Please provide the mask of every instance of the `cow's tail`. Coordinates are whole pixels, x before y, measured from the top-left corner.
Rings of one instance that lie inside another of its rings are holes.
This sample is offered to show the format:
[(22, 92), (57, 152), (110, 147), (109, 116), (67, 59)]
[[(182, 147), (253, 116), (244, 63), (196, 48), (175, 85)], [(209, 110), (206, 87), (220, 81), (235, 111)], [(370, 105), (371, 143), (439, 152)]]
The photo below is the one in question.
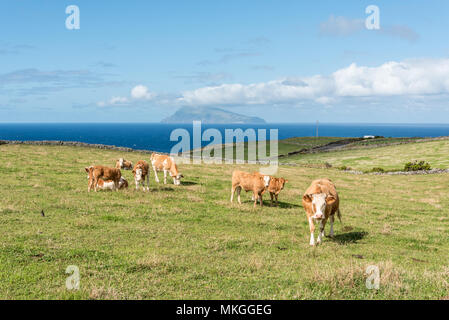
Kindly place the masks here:
[(342, 222), (340, 209), (338, 209), (337, 212), (337, 216), (340, 222), (341, 224)]

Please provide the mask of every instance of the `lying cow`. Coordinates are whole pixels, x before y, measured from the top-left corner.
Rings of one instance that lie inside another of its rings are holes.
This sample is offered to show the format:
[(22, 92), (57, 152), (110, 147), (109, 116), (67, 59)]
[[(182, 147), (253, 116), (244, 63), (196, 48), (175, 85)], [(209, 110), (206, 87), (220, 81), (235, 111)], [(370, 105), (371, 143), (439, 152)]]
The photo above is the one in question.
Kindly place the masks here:
[[(110, 180), (108, 180), (104, 181), (103, 179), (99, 179), (98, 182), (98, 188), (101, 190), (114, 190), (114, 181)], [(119, 183), (118, 189), (127, 189), (128, 187), (128, 182), (122, 177), (121, 176)]]
[(335, 213), (336, 213), (341, 223), (341, 215), (339, 207), (339, 198), (335, 186), (331, 180), (327, 179), (319, 179), (314, 181), (306, 191), (303, 197), (302, 202), (307, 215), (311, 234), (310, 245), (315, 245), (314, 233), (315, 229), (314, 223), (320, 221), (320, 232), (317, 240), (317, 244), (321, 243), (324, 236), (324, 230), (327, 220), (330, 219), (330, 237), (334, 236), (333, 226)]
[[(270, 177), (270, 182), (267, 188), (265, 189), (270, 193), (271, 201), (271, 206), (273, 206), (273, 198), (275, 198), (276, 204), (276, 208), (278, 205), (278, 196), (279, 194), (283, 189), (288, 180), (281, 178)], [(263, 194), (266, 191), (264, 190)]]
[(173, 179), (174, 185), (180, 185), (181, 181), (180, 179), (184, 177), (180, 172), (179, 174), (178, 168), (175, 162), (173, 157), (170, 156), (153, 153), (150, 158), (150, 159), (155, 176), (156, 183), (160, 183), (157, 173), (159, 171), (164, 171), (164, 184), (168, 183), (167, 182), (167, 172)]
[(150, 176), (149, 165), (146, 161), (142, 160), (141, 160), (136, 163), (136, 164), (132, 172), (134, 174), (134, 178), (136, 186), (136, 190), (140, 189), (139, 188), (139, 184), (143, 184), (143, 189), (145, 192), (145, 179), (147, 183), (147, 189), (149, 192), (149, 178)]
[(254, 207), (256, 207), (258, 198), (262, 207), (263, 203), (262, 195), (266, 187), (268, 187), (271, 178), (267, 175), (263, 175), (259, 173), (249, 173), (241, 171), (235, 170), (232, 175), (231, 202), (233, 202), (235, 191), (237, 191), (238, 203), (241, 204), (240, 193), (243, 188), (246, 192), (251, 191), (253, 192)]
[(116, 168), (118, 169), (131, 170), (133, 169), (133, 165), (132, 162), (128, 161), (123, 158), (119, 158), (121, 159), (116, 160)]
[(117, 191), (118, 189), (121, 176), (121, 170), (116, 168), (111, 168), (103, 166), (92, 166), (84, 168), (89, 175), (88, 190), (89, 193), (93, 188), (96, 192), (98, 188), (98, 183), (99, 179), (108, 180), (113, 181), (114, 185), (113, 190)]

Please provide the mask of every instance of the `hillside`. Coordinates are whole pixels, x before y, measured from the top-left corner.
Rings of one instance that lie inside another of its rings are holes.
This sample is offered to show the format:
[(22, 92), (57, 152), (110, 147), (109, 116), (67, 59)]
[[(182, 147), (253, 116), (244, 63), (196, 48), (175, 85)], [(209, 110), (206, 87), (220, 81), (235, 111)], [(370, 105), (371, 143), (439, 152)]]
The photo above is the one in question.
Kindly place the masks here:
[[(3, 186), (0, 190), (0, 223), (2, 231), (0, 246), (0, 298), (55, 299), (335, 299), (439, 299), (447, 296), (449, 291), (447, 259), (449, 255), (449, 222), (448, 209), (447, 175), (415, 176), (357, 176), (336, 170), (299, 167), (281, 167), (278, 175), (290, 180), (280, 196), (280, 207), (252, 208), (249, 194), (242, 194), (244, 204), (229, 203), (230, 176), (234, 169), (257, 170), (257, 166), (179, 164), (185, 178), (181, 187), (157, 185), (152, 174), (150, 193), (136, 192), (133, 188), (120, 192), (87, 193), (87, 181), (84, 167), (93, 163), (109, 165), (124, 153), (118, 151), (58, 146), (0, 145), (0, 171)], [(325, 238), (323, 245), (312, 249), (309, 245), (309, 229), (301, 203), (302, 194), (312, 180), (319, 177), (328, 177), (336, 183), (340, 195), (343, 224), (335, 223), (335, 239)], [(380, 289), (376, 292), (365, 287), (365, 271), (368, 265), (378, 265), (381, 276)], [(65, 286), (67, 275), (65, 271), (68, 265), (77, 265), (80, 271), (80, 291), (68, 291)], [(416, 158), (428, 158), (430, 153), (416, 154), (420, 150), (432, 150), (440, 146), (432, 144), (429, 148), (420, 148), (409, 151)], [(150, 155), (133, 152), (124, 154), (130, 160), (148, 159)], [(380, 158), (389, 156), (390, 150), (380, 148), (375, 150)], [(124, 171), (124, 175), (132, 184), (131, 171)], [(448, 154), (437, 153), (444, 162)], [(404, 145), (403, 153), (413, 145)]]

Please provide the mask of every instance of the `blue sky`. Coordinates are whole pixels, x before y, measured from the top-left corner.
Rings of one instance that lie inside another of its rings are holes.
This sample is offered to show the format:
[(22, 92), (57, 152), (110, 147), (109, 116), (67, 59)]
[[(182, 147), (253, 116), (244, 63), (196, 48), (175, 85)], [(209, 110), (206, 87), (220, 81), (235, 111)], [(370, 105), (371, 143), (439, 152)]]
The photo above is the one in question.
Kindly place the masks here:
[[(49, 1), (1, 1), (0, 6), (0, 121), (71, 122), (158, 122), (182, 106), (212, 106), (263, 118), (271, 122), (312, 122), (318, 119), (323, 122), (449, 122), (449, 2), (445, 1), (262, 1)], [(365, 24), (367, 5), (377, 5), (380, 10), (380, 30), (366, 30)], [(67, 5), (77, 5), (80, 10), (80, 30), (68, 30), (65, 25)]]

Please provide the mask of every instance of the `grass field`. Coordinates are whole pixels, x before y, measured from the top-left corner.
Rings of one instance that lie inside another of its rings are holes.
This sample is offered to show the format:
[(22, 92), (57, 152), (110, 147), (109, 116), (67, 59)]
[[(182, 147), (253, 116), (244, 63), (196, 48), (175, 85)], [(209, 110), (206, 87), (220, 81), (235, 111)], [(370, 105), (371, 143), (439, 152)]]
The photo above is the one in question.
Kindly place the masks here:
[[(301, 164), (306, 164), (329, 163), (335, 167), (342, 166), (347, 166), (357, 170), (368, 170), (374, 167), (381, 167), (387, 170), (394, 170), (403, 169), (406, 162), (417, 160), (424, 160), (429, 162), (433, 168), (449, 168), (449, 139), (445, 140), (422, 142), (386, 146), (382, 146), (374, 148), (362, 148), (351, 150), (346, 150), (318, 153), (295, 155), (279, 160), (285, 162), (295, 162)], [(355, 144), (360, 147), (360, 142)]]
[[(258, 170), (256, 165), (179, 165), (186, 178), (181, 186), (156, 184), (152, 174), (150, 193), (136, 192), (132, 186), (131, 171), (123, 173), (130, 183), (130, 189), (122, 192), (87, 192), (87, 181), (84, 167), (93, 164), (112, 165), (120, 155), (135, 162), (140, 159), (149, 160), (149, 155), (134, 153), (121, 154), (116, 151), (55, 146), (0, 145), (0, 172), (2, 179), (0, 195), (0, 298), (7, 299), (322, 299), (440, 299), (449, 297), (449, 175), (392, 176), (353, 175), (333, 169), (320, 169), (300, 167), (280, 167), (278, 175), (290, 180), (280, 196), (280, 208), (265, 207), (253, 209), (249, 194), (243, 194), (244, 204), (230, 203), (230, 176), (233, 169)], [(305, 155), (295, 159), (299, 162), (330, 161), (333, 165), (345, 164), (358, 168), (380, 166), (396, 168), (406, 160), (418, 158), (430, 161), (433, 166), (449, 167), (448, 142), (429, 142), (371, 149)], [(334, 181), (340, 194), (343, 224), (335, 223), (335, 239), (326, 238), (321, 246), (310, 248), (308, 226), (301, 203), (302, 194), (312, 180), (320, 177), (328, 177)], [(74, 264), (80, 269), (80, 289), (72, 292), (66, 289), (66, 267)], [(379, 266), (381, 279), (379, 290), (368, 290), (365, 285), (366, 278), (365, 269), (371, 265)]]

